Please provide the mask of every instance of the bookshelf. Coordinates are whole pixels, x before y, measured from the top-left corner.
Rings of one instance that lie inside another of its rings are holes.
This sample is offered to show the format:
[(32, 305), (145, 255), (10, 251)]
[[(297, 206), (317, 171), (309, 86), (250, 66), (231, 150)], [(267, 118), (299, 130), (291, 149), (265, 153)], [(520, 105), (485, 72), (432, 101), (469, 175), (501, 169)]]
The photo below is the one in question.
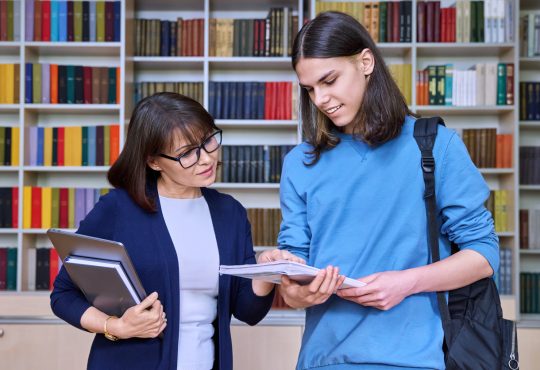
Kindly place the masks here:
[[(177, 83), (182, 82), (202, 84), (202, 102), (207, 109), (211, 104), (211, 83), (268, 82), (296, 82), (296, 76), (291, 69), (290, 58), (284, 54), (280, 56), (213, 56), (210, 51), (214, 35), (210, 34), (212, 19), (265, 19), (272, 7), (289, 7), (301, 26), (306, 18), (312, 18), (321, 5), (339, 10), (342, 2), (307, 0), (189, 0), (178, 2), (163, 0), (127, 0), (121, 2), (119, 17), (119, 41), (37, 41), (25, 37), (26, 22), (25, 1), (12, 2), (18, 12), (13, 41), (0, 41), (0, 64), (19, 64), (19, 98), (17, 103), (0, 104), (0, 126), (20, 129), (18, 165), (0, 167), (0, 187), (19, 187), (18, 204), (19, 225), (14, 228), (0, 228), (0, 246), (16, 247), (18, 252), (16, 291), (0, 291), (0, 324), (18, 324), (22, 319), (34, 323), (57, 324), (48, 306), (49, 292), (33, 292), (31, 257), (29, 251), (50, 246), (42, 228), (23, 228), (23, 186), (90, 188), (104, 188), (108, 186), (105, 176), (108, 166), (37, 166), (28, 161), (30, 145), (25, 128), (33, 126), (50, 127), (93, 126), (119, 124), (121, 149), (139, 83), (149, 82)], [(540, 272), (540, 253), (532, 249), (520, 250), (519, 209), (540, 206), (540, 185), (520, 184), (519, 146), (540, 146), (540, 120), (519, 120), (519, 81), (540, 81), (540, 56), (521, 56), (522, 47), (519, 35), (519, 15), (528, 11), (540, 12), (537, 0), (514, 1), (513, 41), (487, 42), (419, 42), (417, 36), (417, 8), (420, 0), (412, 0), (409, 26), (410, 40), (405, 38), (400, 42), (383, 42), (378, 44), (388, 65), (409, 65), (405, 85), (411, 110), (423, 116), (442, 115), (448, 126), (462, 133), (463, 129), (483, 129), (496, 128), (498, 133), (513, 134), (512, 166), (508, 168), (479, 168), (492, 190), (509, 190), (507, 229), (498, 232), (502, 246), (512, 250), (512, 293), (501, 296), (506, 317), (519, 320), (522, 328), (540, 327), (539, 315), (521, 313), (520, 272)], [(417, 71), (432, 65), (450, 64), (457, 70), (466, 70), (478, 63), (514, 63), (513, 104), (460, 106), (419, 104)], [(96, 67), (120, 67), (118, 101), (114, 104), (59, 104), (25, 103), (25, 63), (85, 65)], [(137, 19), (157, 19), (176, 23), (179, 16), (185, 20), (202, 19), (204, 32), (198, 36), (203, 45), (202, 54), (197, 56), (177, 55), (171, 56), (137, 55)], [(215, 123), (224, 130), (223, 144), (235, 146), (262, 145), (295, 145), (301, 141), (301, 130), (296, 119), (219, 119)], [(235, 183), (218, 181), (213, 187), (234, 196), (247, 208), (279, 208), (279, 183)], [(274, 326), (278, 329), (301, 328), (304, 321), (304, 311), (273, 310), (263, 322), (264, 327)], [(232, 322), (237, 328), (238, 338), (251, 335), (237, 322)], [(457, 2), (441, 0), (441, 9)], [(255, 250), (260, 251), (271, 247), (257, 245)], [(299, 340), (301, 333), (300, 329), (292, 335)]]

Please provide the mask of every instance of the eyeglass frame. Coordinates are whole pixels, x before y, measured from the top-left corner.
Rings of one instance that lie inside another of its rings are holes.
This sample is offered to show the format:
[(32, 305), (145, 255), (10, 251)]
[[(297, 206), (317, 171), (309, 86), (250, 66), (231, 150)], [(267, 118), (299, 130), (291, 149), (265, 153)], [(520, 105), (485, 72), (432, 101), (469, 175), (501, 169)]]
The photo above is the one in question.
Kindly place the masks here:
[[(222, 139), (222, 131), (223, 130), (219, 129), (214, 132), (203, 140), (203, 141), (200, 145), (190, 149), (186, 152), (176, 157), (170, 156), (159, 152), (159, 156), (164, 158), (178, 162), (182, 168), (187, 169), (192, 167), (198, 163), (200, 159), (201, 150), (205, 150), (204, 151), (209, 154), (217, 151), (221, 147)], [(196, 150), (197, 160), (192, 164), (186, 167), (181, 162), (182, 158), (188, 155), (192, 150)], [(205, 148), (205, 144), (212, 138), (219, 134), (219, 141), (217, 147), (213, 150), (209, 151)]]

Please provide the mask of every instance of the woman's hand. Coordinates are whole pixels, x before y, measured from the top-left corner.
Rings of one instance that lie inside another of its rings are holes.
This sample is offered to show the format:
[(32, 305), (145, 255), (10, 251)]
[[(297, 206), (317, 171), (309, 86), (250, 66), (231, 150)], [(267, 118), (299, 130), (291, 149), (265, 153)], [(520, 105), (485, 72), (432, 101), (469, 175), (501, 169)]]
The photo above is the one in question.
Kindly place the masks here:
[(286, 276), (282, 276), (280, 289), (279, 290), (286, 303), (293, 308), (304, 308), (319, 304), (326, 302), (330, 296), (336, 292), (339, 287), (343, 284), (345, 277), (340, 275), (337, 267), (330, 266), (321, 270), (309, 285), (301, 285)]
[(135, 337), (142, 338), (155, 338), (164, 330), (167, 324), (167, 320), (162, 305), (158, 299), (158, 295), (156, 291), (147, 297), (139, 304), (130, 308), (119, 318), (113, 318), (109, 320), (107, 327), (108, 332), (122, 339)]
[(367, 284), (363, 287), (342, 289), (337, 292), (338, 296), (364, 306), (373, 307), (382, 310), (388, 310), (397, 305), (405, 298), (411, 294), (414, 286), (414, 276), (409, 269), (402, 271), (391, 271), (376, 273), (357, 280), (359, 280)]
[[(257, 259), (257, 263), (264, 263), (281, 260), (286, 260), (300, 263), (305, 264), (306, 262), (302, 259), (289, 252), (284, 250), (277, 249), (267, 250), (259, 254)], [(252, 288), (254, 292), (257, 296), (266, 296), (273, 290), (274, 284), (272, 283), (254, 279), (252, 282)]]

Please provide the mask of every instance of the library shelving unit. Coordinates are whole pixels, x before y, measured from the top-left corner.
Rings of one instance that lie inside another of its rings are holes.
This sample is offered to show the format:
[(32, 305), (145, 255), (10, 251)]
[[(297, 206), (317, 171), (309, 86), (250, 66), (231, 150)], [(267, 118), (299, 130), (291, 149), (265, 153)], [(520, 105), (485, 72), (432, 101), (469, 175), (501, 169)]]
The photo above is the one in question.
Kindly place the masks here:
[[(29, 142), (25, 128), (36, 126), (43, 127), (120, 124), (120, 149), (127, 129), (138, 84), (146, 82), (190, 82), (203, 83), (202, 104), (211, 109), (210, 85), (217, 82), (268, 82), (291, 81), (294, 89), (296, 79), (288, 56), (213, 56), (210, 51), (212, 19), (261, 19), (267, 17), (271, 8), (288, 7), (298, 18), (298, 25), (303, 25), (304, 19), (314, 17), (319, 6), (339, 8), (341, 2), (308, 0), (189, 0), (181, 1), (153, 0), (128, 0), (120, 2), (120, 40), (115, 42), (49, 42), (31, 41), (25, 38), (25, 0), (17, 0), (19, 37), (14, 41), (0, 41), (0, 63), (15, 63), (20, 65), (19, 104), (0, 104), (0, 126), (20, 127), (18, 166), (0, 166), (0, 187), (19, 187), (19, 224), (17, 228), (0, 229), (0, 247), (16, 247), (18, 252), (16, 291), (0, 291), (0, 356), (16, 368), (33, 368), (27, 363), (20, 365), (30, 347), (44, 351), (39, 360), (40, 368), (60, 369), (58, 356), (47, 356), (70, 343), (80, 347), (79, 351), (67, 351), (72, 368), (84, 368), (91, 336), (71, 328), (54, 318), (50, 310), (48, 292), (35, 292), (30, 280), (29, 250), (49, 245), (43, 229), (22, 228), (23, 186), (80, 187), (107, 188), (106, 176), (107, 166), (34, 166), (28, 160)], [(528, 343), (538, 336), (540, 317), (520, 314), (520, 271), (540, 272), (540, 253), (519, 250), (518, 208), (527, 208), (531, 204), (540, 204), (540, 186), (519, 185), (518, 176), (519, 145), (540, 145), (540, 121), (519, 121), (518, 81), (531, 80), (540, 82), (540, 57), (524, 58), (519, 54), (519, 12), (525, 10), (540, 10), (536, 0), (514, 1), (513, 41), (497, 43), (442, 42), (417, 42), (417, 7), (420, 0), (411, 0), (410, 42), (383, 42), (378, 44), (388, 64), (408, 65), (405, 87), (411, 110), (423, 116), (441, 115), (449, 126), (461, 134), (463, 129), (496, 128), (498, 133), (513, 134), (512, 166), (508, 168), (480, 168), (491, 190), (509, 190), (508, 228), (498, 233), (502, 246), (512, 251), (512, 294), (502, 296), (503, 308), (508, 318), (520, 320), (520, 355), (524, 360), (522, 368), (526, 368), (526, 350), (535, 351)], [(421, 105), (417, 93), (417, 71), (432, 65), (450, 64), (457, 70), (466, 70), (478, 63), (513, 63), (515, 67), (513, 97), (513, 104), (478, 106)], [(119, 100), (114, 104), (25, 104), (25, 63), (49, 63), (120, 67)], [(249, 328), (233, 320), (233, 329), (236, 369), (282, 369), (294, 367), (303, 329), (304, 313), (300, 310), (273, 310), (258, 327)], [(185, 20), (202, 19), (204, 33), (202, 54), (195, 56), (137, 56), (137, 19), (154, 19), (174, 21), (181, 17)], [(215, 123), (224, 130), (223, 145), (295, 145), (302, 139), (298, 120), (219, 119)], [(243, 183), (217, 182), (214, 187), (235, 197), (247, 208), (279, 208), (279, 183)], [(440, 6), (453, 6), (456, 1), (442, 0)], [(256, 246), (257, 250), (265, 250), (269, 246)], [(43, 334), (49, 339), (44, 347)], [(272, 355), (277, 351), (281, 356)]]

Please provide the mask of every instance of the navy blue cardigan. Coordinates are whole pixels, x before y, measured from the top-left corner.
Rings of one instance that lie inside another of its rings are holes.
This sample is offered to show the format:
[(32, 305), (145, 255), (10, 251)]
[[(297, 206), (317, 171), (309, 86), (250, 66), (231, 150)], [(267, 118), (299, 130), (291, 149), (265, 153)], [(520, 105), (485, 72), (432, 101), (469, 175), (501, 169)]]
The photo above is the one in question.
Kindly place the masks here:
[[(100, 200), (80, 225), (78, 233), (123, 242), (136, 269), (147, 294), (157, 290), (168, 319), (163, 339), (143, 339), (135, 338), (111, 342), (101, 334), (95, 335), (88, 361), (88, 369), (177, 369), (179, 330), (179, 273), (177, 256), (163, 217), (157, 196), (158, 212), (148, 213), (138, 206), (124, 190), (114, 189)], [(232, 370), (232, 347), (230, 331), (231, 314), (252, 326), (260, 321), (270, 309), (273, 293), (265, 297), (258, 297), (253, 293), (250, 280), (223, 275), (219, 277), (218, 310), (214, 338), (216, 352), (214, 369)], [(219, 250), (220, 264), (234, 264), (255, 263), (249, 222), (244, 208), (230, 196), (211, 189), (202, 188), (203, 195), (208, 203)], [(82, 293), (72, 281), (63, 267), (54, 283), (54, 289), (51, 295), (51, 308), (56, 315), (70, 324), (81, 329), (80, 318), (90, 306)]]

